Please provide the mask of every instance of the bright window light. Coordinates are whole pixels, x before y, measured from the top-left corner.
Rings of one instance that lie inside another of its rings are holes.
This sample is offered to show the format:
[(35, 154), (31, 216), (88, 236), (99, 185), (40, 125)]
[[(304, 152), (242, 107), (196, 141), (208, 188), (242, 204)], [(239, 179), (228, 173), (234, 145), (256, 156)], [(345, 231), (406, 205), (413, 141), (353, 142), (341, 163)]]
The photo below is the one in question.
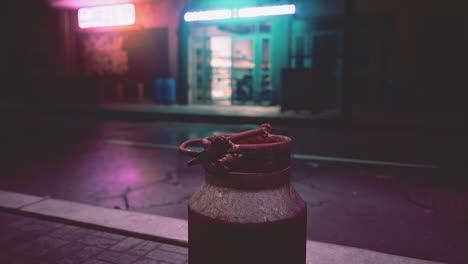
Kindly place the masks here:
[(189, 22), (194, 21), (216, 20), (224, 19), (228, 19), (232, 17), (232, 13), (231, 10), (225, 9), (223, 10), (217, 10), (205, 11), (189, 12), (185, 13), (184, 17), (185, 21)]
[(135, 24), (135, 6), (132, 4), (123, 4), (119, 5), (115, 5), (101, 6), (86, 8), (80, 8), (78, 11), (78, 23), (80, 28), (104, 27), (115, 26), (122, 26)]
[(240, 8), (238, 11), (238, 16), (242, 18), (249, 17), (267, 16), (282, 15), (295, 14), (296, 10), (295, 5), (280, 5), (278, 6), (254, 7), (246, 8)]

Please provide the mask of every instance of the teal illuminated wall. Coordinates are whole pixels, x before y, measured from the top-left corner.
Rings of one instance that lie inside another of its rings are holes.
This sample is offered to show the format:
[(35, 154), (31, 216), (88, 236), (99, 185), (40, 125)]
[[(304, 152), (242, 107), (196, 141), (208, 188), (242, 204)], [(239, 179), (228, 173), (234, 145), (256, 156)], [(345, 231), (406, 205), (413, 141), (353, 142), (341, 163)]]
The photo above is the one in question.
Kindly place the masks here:
[(295, 4), (298, 8), (297, 16), (313, 16), (336, 15), (344, 13), (344, 0), (199, 0), (197, 1), (191, 1), (188, 5), (188, 10), (200, 10), (234, 8), (256, 6), (278, 5), (289, 4)]
[(218, 0), (201, 0), (197, 1), (193, 1), (188, 4), (188, 10), (199, 10), (222, 9), (228, 9), (244, 7), (258, 6), (271, 5), (275, 5), (288, 4), (295, 1), (288, 1), (280, 0), (278, 1), (272, 0)]

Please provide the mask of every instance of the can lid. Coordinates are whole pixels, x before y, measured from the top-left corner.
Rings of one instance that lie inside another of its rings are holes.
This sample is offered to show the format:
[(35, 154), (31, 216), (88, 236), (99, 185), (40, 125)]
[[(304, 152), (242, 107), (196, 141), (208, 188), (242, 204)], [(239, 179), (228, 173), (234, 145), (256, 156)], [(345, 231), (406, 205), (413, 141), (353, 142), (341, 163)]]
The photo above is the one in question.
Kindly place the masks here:
[[(284, 136), (271, 134), (273, 127), (269, 124), (263, 124), (259, 128), (239, 133), (211, 136), (200, 139), (194, 139), (186, 141), (180, 145), (179, 150), (183, 153), (195, 157), (187, 163), (188, 165), (203, 164), (206, 169), (212, 172), (245, 172), (249, 173), (262, 172), (274, 172), (289, 167), (290, 163), (290, 151), (292, 144), (291, 138)], [(199, 151), (187, 149), (187, 146), (201, 143), (205, 150)]]

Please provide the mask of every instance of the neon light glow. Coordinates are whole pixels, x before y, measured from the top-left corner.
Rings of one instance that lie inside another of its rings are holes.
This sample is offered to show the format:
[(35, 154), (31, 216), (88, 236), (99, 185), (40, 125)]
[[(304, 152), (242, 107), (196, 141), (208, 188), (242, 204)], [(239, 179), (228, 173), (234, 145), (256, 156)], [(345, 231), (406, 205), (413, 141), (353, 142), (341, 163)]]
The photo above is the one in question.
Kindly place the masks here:
[(194, 12), (189, 12), (185, 13), (184, 17), (185, 21), (189, 22), (198, 21), (215, 20), (237, 18), (242, 18), (255, 17), (266, 16), (285, 15), (296, 14), (296, 9), (295, 5), (279, 5), (277, 6), (253, 7), (236, 9), (230, 10), (226, 9), (222, 10), (200, 11)]
[(225, 9), (223, 10), (217, 10), (205, 11), (189, 12), (185, 13), (184, 17), (185, 21), (189, 22), (194, 21), (218, 20), (224, 19), (228, 19), (232, 17), (232, 13), (231, 10)]
[(135, 6), (132, 4), (122, 4), (120, 5), (114, 5), (102, 6), (86, 8), (80, 8), (78, 11), (78, 23), (80, 28), (104, 27), (113, 26), (122, 26), (131, 25), (135, 24)]
[(240, 8), (238, 11), (238, 16), (242, 18), (248, 17), (269, 16), (280, 15), (284, 15), (295, 14), (296, 10), (295, 5), (281, 5), (277, 6), (257, 7), (244, 8)]

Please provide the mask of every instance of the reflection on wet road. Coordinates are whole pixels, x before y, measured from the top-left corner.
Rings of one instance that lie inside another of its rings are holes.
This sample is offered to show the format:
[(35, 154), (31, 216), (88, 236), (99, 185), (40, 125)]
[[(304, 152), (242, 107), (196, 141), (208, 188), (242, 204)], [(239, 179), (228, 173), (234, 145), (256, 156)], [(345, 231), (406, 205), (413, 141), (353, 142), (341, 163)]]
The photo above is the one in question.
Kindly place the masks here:
[[(292, 153), (290, 158), (304, 160), (324, 161), (342, 163), (365, 164), (369, 165), (386, 166), (406, 167), (413, 168), (430, 169), (434, 169), (438, 167), (434, 165), (417, 164), (413, 163), (393, 162), (387, 161), (365, 160), (349, 158), (335, 157), (329, 157), (323, 156), (311, 155)], [(138, 147), (146, 147), (168, 149), (178, 149), (178, 145), (173, 145), (159, 144), (140, 142), (135, 142), (120, 140), (109, 140), (106, 142), (110, 144), (131, 146)], [(201, 150), (200, 146), (197, 150)], [(192, 149), (197, 149), (196, 147)]]
[[(459, 207), (456, 215), (448, 214), (441, 215), (430, 209), (419, 206), (412, 200), (431, 199), (430, 193), (417, 191), (421, 188), (443, 190), (435, 193), (448, 204), (447, 199), (451, 197), (461, 204), (466, 195), (450, 195), (455, 192), (466, 194), (466, 180), (461, 175), (458, 158), (448, 154), (456, 151), (465, 135), (422, 135), (413, 132), (359, 131), (348, 129), (322, 129), (274, 128), (274, 133), (287, 135), (294, 138), (292, 180), (294, 185), (308, 205), (308, 238), (321, 241), (425, 259), (444, 260), (454, 262), (465, 257), (464, 249), (468, 244), (468, 227), (463, 207)], [(180, 218), (187, 218), (187, 201), (204, 180), (202, 167), (186, 167), (185, 163), (189, 158), (178, 153), (177, 146), (185, 140), (216, 134), (234, 133), (258, 127), (251, 125), (191, 124), (163, 122), (135, 122), (79, 118), (71, 120), (60, 116), (3, 116), (4, 128), (1, 132), (3, 143), (1, 151), (3, 159), (0, 189), (75, 201), (124, 210), (131, 210)], [(412, 194), (411, 199), (407, 199), (407, 193)]]

